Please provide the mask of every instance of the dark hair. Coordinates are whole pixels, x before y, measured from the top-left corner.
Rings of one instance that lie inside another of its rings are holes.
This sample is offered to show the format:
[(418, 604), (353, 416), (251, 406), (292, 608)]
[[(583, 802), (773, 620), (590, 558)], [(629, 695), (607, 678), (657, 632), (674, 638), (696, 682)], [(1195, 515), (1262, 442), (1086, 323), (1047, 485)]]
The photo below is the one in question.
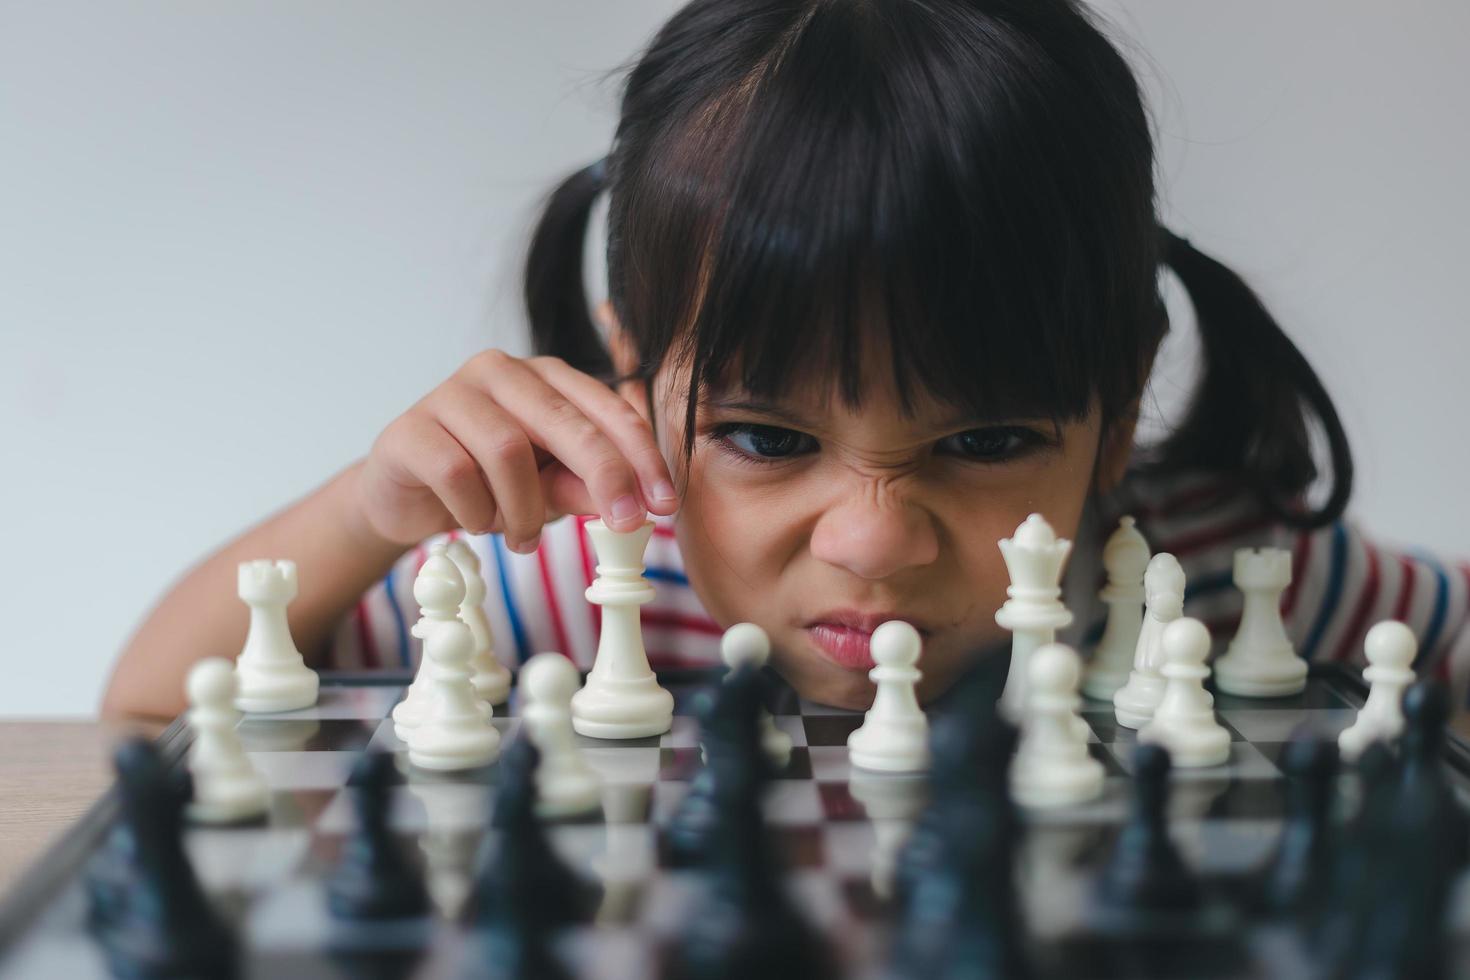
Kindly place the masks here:
[[(639, 357), (637, 376), (650, 379), (671, 358), (690, 372), (685, 451), (691, 451), (696, 397), (710, 385), (737, 381), (759, 398), (779, 394), (797, 381), (834, 377), (845, 403), (861, 404), (860, 342), (867, 334), (885, 342), (903, 411), (910, 411), (913, 384), (982, 417), (1084, 418), (1096, 400), (1106, 427), (1130, 415), (1169, 323), (1158, 287), (1161, 262), (1175, 270), (1196, 309), (1205, 368), (1185, 417), (1144, 459), (1156, 471), (1212, 470), (1250, 488), (1274, 514), (1299, 527), (1319, 526), (1340, 517), (1352, 488), (1352, 457), (1332, 402), (1308, 364), (1241, 278), (1156, 223), (1153, 137), (1135, 76), (1084, 5), (1074, 0), (692, 0), (667, 22), (627, 74), (616, 135), (609, 156), (571, 175), (552, 191), (527, 255), (525, 289), (534, 348), (612, 382), (613, 364), (591, 317), (582, 281), (583, 244), (594, 198), (606, 190), (609, 298)], [(1303, 503), (1317, 477), (1308, 415), (1321, 424), (1331, 456), (1331, 489), (1320, 509)]]

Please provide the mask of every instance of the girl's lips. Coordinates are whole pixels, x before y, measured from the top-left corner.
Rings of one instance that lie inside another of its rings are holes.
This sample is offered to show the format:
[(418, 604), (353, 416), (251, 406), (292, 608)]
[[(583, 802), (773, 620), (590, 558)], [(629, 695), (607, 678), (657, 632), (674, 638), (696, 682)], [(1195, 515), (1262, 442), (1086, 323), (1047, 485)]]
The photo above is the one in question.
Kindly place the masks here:
[(817, 623), (805, 628), (807, 634), (819, 652), (829, 660), (846, 669), (853, 670), (870, 670), (875, 666), (870, 649), (871, 632), (837, 624)]

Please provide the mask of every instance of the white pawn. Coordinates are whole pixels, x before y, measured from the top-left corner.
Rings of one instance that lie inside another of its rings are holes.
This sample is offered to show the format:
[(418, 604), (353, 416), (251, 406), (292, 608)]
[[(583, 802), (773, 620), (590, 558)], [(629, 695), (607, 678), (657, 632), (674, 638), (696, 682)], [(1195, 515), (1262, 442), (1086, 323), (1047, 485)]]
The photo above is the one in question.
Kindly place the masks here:
[(418, 723), (406, 731), (410, 762), (423, 769), (449, 771), (477, 768), (492, 763), (499, 754), (500, 735), (487, 718), (487, 705), (479, 699), (471, 683), (470, 663), (474, 648), (473, 632), (456, 614), (465, 592), (463, 579), (454, 563), (447, 557), (444, 545), (437, 545), (415, 580), (414, 594), (424, 611), (429, 625), (423, 632), (423, 670), (428, 670), (428, 699)]
[[(730, 672), (747, 665), (759, 671), (768, 662), (770, 651), (769, 637), (761, 627), (752, 623), (738, 623), (724, 631), (721, 642), (721, 655)], [(790, 760), (792, 749), (792, 736), (777, 727), (769, 712), (762, 707), (759, 717), (761, 744), (768, 757), (777, 770), (784, 770)]]
[(319, 687), (318, 675), (307, 667), (289, 632), (286, 608), (298, 593), (296, 564), (289, 560), (254, 560), (239, 563), (237, 580), (238, 596), (250, 606), (250, 622), (246, 640), (236, 665), (237, 684), (236, 707), (245, 712), (279, 712), (308, 707), (316, 703)]
[[(433, 594), (439, 591), (431, 583), (453, 580), (460, 595), (466, 594), (468, 590), (464, 577), (457, 564), (450, 558), (448, 541), (439, 541), (430, 546), (429, 555), (415, 579), (414, 594), (420, 606), (420, 616), (409, 632), (421, 641), (421, 652), (417, 669), (404, 698), (392, 711), (395, 733), (399, 740), (407, 743), (410, 731), (421, 722), (432, 700), (432, 670), (427, 653), (427, 638), (438, 625), (460, 621), (460, 606), (442, 603), (431, 605), (419, 597), (419, 582), (423, 581)], [(494, 715), (489, 702), (482, 701), (481, 711), (487, 721)]]
[(876, 665), (867, 675), (877, 685), (873, 705), (866, 713), (863, 724), (848, 737), (851, 764), (874, 771), (909, 772), (926, 770), (929, 764), (928, 721), (918, 703), (915, 688), (922, 674), (915, 666), (920, 656), (921, 638), (913, 626), (901, 620), (892, 620), (879, 625), (870, 636), (871, 652)]
[(1159, 744), (1167, 748), (1174, 767), (1193, 768), (1224, 764), (1230, 757), (1230, 734), (1215, 718), (1212, 696), (1203, 688), (1211, 669), (1204, 663), (1209, 654), (1211, 639), (1207, 628), (1197, 619), (1182, 617), (1167, 625), (1160, 640), (1166, 659), (1162, 671), (1168, 686), (1150, 722), (1138, 731), (1138, 741)]
[(1027, 667), (1027, 699), (1024, 709), (1020, 742), (1010, 769), (1010, 783), (1013, 799), (1022, 806), (1041, 808), (1072, 806), (1097, 798), (1104, 787), (1104, 767), (1089, 752), (1085, 727), (1080, 726), (1078, 685), (1081, 673), (1080, 658), (1070, 646), (1053, 642), (1033, 652)]
[(589, 766), (576, 742), (570, 707), (571, 699), (580, 686), (579, 673), (567, 657), (555, 652), (542, 652), (529, 659), (521, 668), (522, 718), (527, 735), (541, 753), (536, 773), (538, 813), (547, 818), (585, 814), (601, 809), (601, 786), (599, 778)]
[(1372, 627), (1365, 638), (1365, 653), (1370, 665), (1363, 670), (1363, 677), (1370, 685), (1368, 697), (1352, 725), (1339, 734), (1338, 744), (1343, 760), (1354, 762), (1372, 741), (1390, 741), (1402, 733), (1405, 723), (1402, 707), (1403, 693), (1414, 681), (1416, 676), (1412, 666), (1417, 650), (1417, 641), (1411, 629), (1404, 623), (1394, 620), (1385, 620)]
[(1151, 556), (1147, 541), (1136, 527), (1134, 517), (1124, 516), (1106, 544), (1103, 553), (1103, 563), (1107, 572), (1107, 584), (1097, 595), (1109, 608), (1103, 635), (1086, 669), (1082, 690), (1087, 697), (1108, 702), (1128, 680), (1142, 627), (1145, 594), (1143, 578)]
[(1165, 659), (1160, 641), (1165, 627), (1182, 615), (1185, 578), (1182, 567), (1175, 556), (1166, 552), (1157, 554), (1149, 561), (1144, 578), (1146, 597), (1146, 612), (1135, 652), (1133, 665), (1127, 683), (1114, 694), (1115, 715), (1119, 724), (1136, 730), (1149, 722), (1164, 693), (1165, 683), (1161, 669)]
[(479, 696), (488, 704), (502, 704), (508, 699), (511, 687), (511, 672), (496, 658), (493, 648), (493, 638), (484, 608), (486, 589), (479, 558), (465, 541), (456, 538), (447, 548), (447, 554), (459, 569), (465, 582), (466, 593), (458, 615), (472, 630), (475, 645), (472, 660), (472, 682)]
[(193, 779), (193, 799), (187, 810), (190, 819), (206, 823), (228, 823), (253, 819), (266, 813), (269, 803), (268, 786), (245, 753), (236, 730), (240, 715), (232, 704), (237, 688), (234, 669), (228, 660), (209, 657), (195, 664), (188, 674), (186, 691), (191, 708), (185, 719), (194, 737), (188, 753), (187, 767)]
[(1247, 697), (1282, 697), (1299, 693), (1305, 688), (1308, 671), (1307, 661), (1297, 656), (1285, 628), (1280, 608), (1282, 595), (1292, 580), (1291, 551), (1278, 548), (1244, 548), (1234, 551), (1233, 581), (1245, 596), (1240, 626), (1225, 652), (1215, 663), (1216, 688), (1225, 693)]

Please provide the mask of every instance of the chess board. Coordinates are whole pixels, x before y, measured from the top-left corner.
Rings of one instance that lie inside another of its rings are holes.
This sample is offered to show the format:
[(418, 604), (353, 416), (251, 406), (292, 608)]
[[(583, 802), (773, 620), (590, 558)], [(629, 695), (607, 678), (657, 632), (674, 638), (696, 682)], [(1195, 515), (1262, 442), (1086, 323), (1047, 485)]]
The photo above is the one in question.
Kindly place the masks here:
[[(240, 725), (242, 740), (274, 791), (271, 812), (264, 825), (189, 829), (186, 846), (206, 891), (243, 938), (245, 977), (464, 976), (469, 946), (450, 912), (463, 897), (487, 835), (487, 815), (494, 796), (494, 768), (463, 775), (432, 775), (401, 765), (390, 818), (405, 847), (420, 857), (440, 915), (421, 921), (371, 925), (336, 922), (325, 908), (324, 880), (353, 824), (347, 788), (356, 760), (368, 748), (402, 752), (388, 718), (407, 677), (325, 675), (317, 706), (280, 715), (247, 717)], [(856, 774), (849, 766), (845, 742), (861, 715), (815, 705), (779, 689), (770, 707), (796, 748), (764, 802), (768, 821), (789, 864), (789, 885), (798, 902), (830, 938), (849, 977), (877, 977), (889, 937), (886, 872), (906, 826), (925, 801), (922, 778)], [(659, 737), (623, 742), (582, 739), (589, 761), (605, 780), (605, 813), (600, 819), (554, 825), (552, 841), (570, 863), (606, 887), (597, 923), (566, 934), (561, 950), (578, 978), (652, 978), (690, 906), (698, 873), (671, 868), (659, 831), (700, 763), (696, 723), (688, 713), (691, 694), (719, 675), (687, 672), (661, 677), (677, 699), (674, 729)], [(1025, 815), (1026, 833), (1018, 863), (1022, 903), (1039, 976), (1141, 976), (1139, 949), (1160, 952), (1154, 975), (1169, 975), (1175, 946), (1194, 977), (1291, 976), (1293, 955), (1265, 930), (1161, 922), (1157, 935), (1120, 935), (1103, 927), (1091, 888), (1127, 810), (1132, 732), (1116, 725), (1107, 705), (1085, 702), (1092, 751), (1108, 768), (1105, 794), (1087, 806)], [(1241, 876), (1271, 853), (1284, 815), (1283, 779), (1276, 762), (1291, 731), (1305, 723), (1329, 735), (1349, 724), (1365, 693), (1356, 676), (1332, 667), (1315, 669), (1303, 695), (1270, 701), (1217, 696), (1219, 716), (1234, 738), (1228, 766), (1174, 773), (1170, 828), (1189, 864), (1208, 882)], [(105, 977), (106, 963), (85, 930), (84, 868), (116, 815), (110, 793), (22, 880), (0, 911), (0, 977)], [(1470, 796), (1470, 743), (1452, 735), (1445, 763), (1458, 794)], [(159, 740), (169, 757), (180, 760), (189, 736), (177, 721)], [(494, 722), (510, 738), (519, 723), (515, 697)], [(1470, 901), (1456, 901), (1455, 920), (1470, 937)], [(1350, 808), (1357, 777), (1344, 772), (1341, 799)], [(1470, 970), (1470, 948), (1454, 944), (1459, 967)]]

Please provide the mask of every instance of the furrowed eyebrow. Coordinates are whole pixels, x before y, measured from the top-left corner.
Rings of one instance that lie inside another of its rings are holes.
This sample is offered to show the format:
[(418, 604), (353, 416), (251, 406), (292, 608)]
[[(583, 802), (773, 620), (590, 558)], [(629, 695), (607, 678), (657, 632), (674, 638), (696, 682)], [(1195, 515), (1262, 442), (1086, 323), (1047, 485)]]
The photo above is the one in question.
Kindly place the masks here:
[[(756, 400), (731, 396), (705, 399), (701, 404), (709, 410), (739, 412), (763, 416), (791, 427), (808, 429), (815, 427), (812, 422), (799, 414), (777, 404)], [(1006, 424), (1019, 424), (1024, 423), (1052, 425), (1050, 417), (1041, 415), (1031, 416), (1013, 416), (986, 418), (961, 413), (933, 426), (934, 430), (954, 431)]]

